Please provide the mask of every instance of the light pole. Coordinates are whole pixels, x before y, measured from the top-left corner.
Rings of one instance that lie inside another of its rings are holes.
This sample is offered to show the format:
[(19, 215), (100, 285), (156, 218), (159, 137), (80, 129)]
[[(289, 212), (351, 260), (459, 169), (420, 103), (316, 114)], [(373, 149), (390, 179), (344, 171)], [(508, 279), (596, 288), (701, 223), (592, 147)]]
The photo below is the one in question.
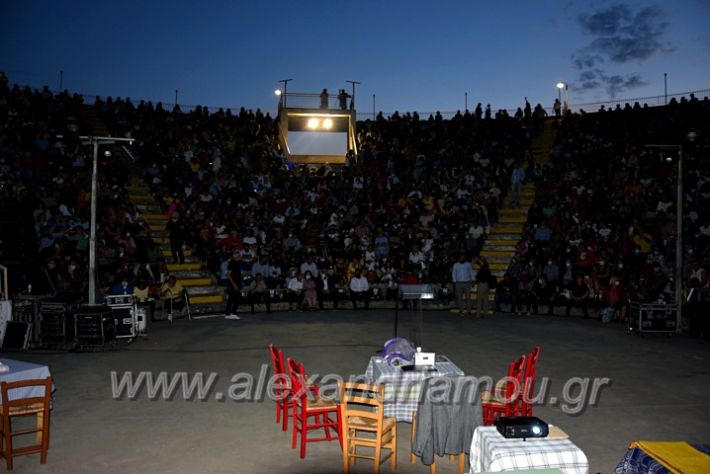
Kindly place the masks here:
[[(92, 177), (91, 178), (90, 228), (89, 251), (89, 258), (88, 305), (97, 305), (96, 296), (96, 221), (97, 199), (98, 169), (98, 155), (99, 145), (113, 144), (116, 142), (127, 142), (131, 145), (135, 139), (129, 138), (99, 137), (92, 136), (80, 136), (79, 139), (83, 140), (83, 144), (91, 144), (93, 149)], [(62, 139), (64, 135), (58, 135), (57, 138)]]
[(349, 80), (345, 82), (351, 83), (352, 87), (352, 94), (350, 108), (352, 110), (354, 110), (355, 106), (355, 88), (356, 84), (360, 84), (360, 81), (355, 81)]
[[(682, 318), (683, 288), (683, 196), (684, 150), (685, 145), (693, 145), (697, 139), (697, 131), (692, 130), (686, 133), (684, 144), (673, 144), (647, 145), (647, 147), (663, 150), (673, 150), (678, 152), (676, 190), (676, 240), (675, 245), (674, 294), (674, 302), (677, 308), (676, 317), (676, 333), (681, 332)], [(667, 159), (669, 162), (673, 159)]]
[[(287, 93), (287, 86), (288, 82), (292, 81), (294, 79), (290, 78), (289, 79), (279, 80), (278, 82), (284, 83), (283, 84), (282, 101), (284, 109), (286, 107)], [(278, 94), (276, 95), (280, 95), (282, 94)]]
[(664, 73), (664, 105), (666, 105), (668, 104), (667, 95), (667, 73)]
[(468, 112), (468, 94), (469, 93), (465, 92), (465, 112)]
[(377, 95), (373, 94), (373, 121), (375, 121), (376, 117), (376, 96)]

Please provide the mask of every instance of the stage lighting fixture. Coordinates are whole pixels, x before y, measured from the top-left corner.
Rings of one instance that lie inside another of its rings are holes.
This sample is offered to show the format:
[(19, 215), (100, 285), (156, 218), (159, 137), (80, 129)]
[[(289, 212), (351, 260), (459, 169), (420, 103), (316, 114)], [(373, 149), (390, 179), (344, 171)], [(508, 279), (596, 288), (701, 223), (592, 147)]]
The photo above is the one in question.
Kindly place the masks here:
[(322, 128), (327, 129), (331, 129), (333, 125), (333, 121), (331, 119), (327, 118), (325, 119), (324, 119), (322, 124)]
[(567, 85), (563, 82), (558, 82), (556, 85), (557, 88), (560, 89), (564, 89), (566, 86)]
[(276, 96), (280, 96), (282, 95), (282, 91), (280, 89), (276, 89), (274, 92), (274, 93)]
[(307, 124), (308, 128), (312, 129), (316, 129), (318, 128), (320, 124), (320, 120), (316, 118), (309, 118)]

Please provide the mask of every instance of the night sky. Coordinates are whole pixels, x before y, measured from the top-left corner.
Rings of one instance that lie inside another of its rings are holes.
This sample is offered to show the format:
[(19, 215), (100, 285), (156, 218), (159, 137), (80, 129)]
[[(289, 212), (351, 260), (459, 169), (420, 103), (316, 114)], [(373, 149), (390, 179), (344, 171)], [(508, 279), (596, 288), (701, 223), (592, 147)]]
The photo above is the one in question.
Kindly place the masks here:
[(358, 107), (362, 112), (372, 112), (372, 94), (376, 94), (378, 110), (453, 111), (464, 108), (464, 92), (468, 92), (469, 110), (478, 102), (491, 103), (494, 109), (520, 106), (525, 96), (548, 107), (557, 95), (556, 82), (569, 82), (571, 104), (616, 98), (663, 95), (663, 72), (668, 72), (668, 93), (710, 88), (710, 1), (684, 0), (671, 2), (467, 1), (277, 1), (184, 1), (157, 2), (130, 0), (119, 2), (4, 0), (0, 18), (0, 67), (13, 83), (59, 88), (59, 71), (64, 70), (64, 88), (86, 94), (172, 102), (177, 88), (181, 104), (276, 109), (274, 92), (280, 79), (292, 78), (290, 92), (319, 92), (324, 86), (333, 91), (349, 86), (345, 80), (359, 80)]

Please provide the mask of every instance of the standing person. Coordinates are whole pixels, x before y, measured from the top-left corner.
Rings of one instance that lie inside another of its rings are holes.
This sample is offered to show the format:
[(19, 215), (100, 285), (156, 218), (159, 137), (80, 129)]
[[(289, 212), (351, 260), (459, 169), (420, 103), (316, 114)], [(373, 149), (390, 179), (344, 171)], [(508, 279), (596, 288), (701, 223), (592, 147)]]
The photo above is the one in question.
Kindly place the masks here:
[(553, 106), (555, 117), (560, 117), (561, 113), (561, 103), (559, 99), (555, 99)]
[(590, 289), (581, 275), (577, 275), (575, 280), (570, 289), (570, 296), (567, 302), (565, 316), (569, 317), (571, 308), (576, 307), (582, 309), (585, 320), (588, 318), (588, 307), (590, 295)]
[(332, 269), (324, 272), (320, 272), (319, 277), (316, 278), (316, 282), (318, 294), (318, 303), (321, 310), (324, 310), (323, 302), (327, 299), (331, 300), (333, 304), (333, 310), (337, 310), (339, 297), (338, 293), (338, 289), (336, 286), (335, 278), (332, 277), (333, 274)]
[(488, 313), (488, 308), (489, 286), (492, 276), (487, 260), (483, 257), (479, 257), (478, 264), (479, 262), (480, 267), (477, 272), (475, 279), (477, 287), (477, 310), (474, 319), (480, 319), (486, 317)]
[(347, 100), (349, 96), (350, 95), (346, 93), (344, 89), (340, 89), (338, 96), (339, 104), (341, 110), (346, 110), (347, 108)]
[(513, 171), (511, 175), (511, 180), (513, 199), (513, 205), (518, 206), (520, 203), (521, 198), (522, 186), (526, 176), (525, 168), (524, 168), (522, 163), (519, 163)]
[(228, 265), (227, 276), (227, 290), (228, 296), (225, 311), (225, 319), (239, 320), (240, 318), (237, 313), (238, 307), (241, 299), (242, 281), (242, 273), (241, 256), (238, 251), (234, 251), (232, 258)]
[(167, 228), (169, 235), (170, 244), (173, 261), (173, 263), (184, 263), (185, 260), (183, 250), (183, 246), (185, 235), (185, 230), (179, 213), (176, 212), (172, 214), (171, 219), (168, 223)]
[(310, 271), (307, 271), (304, 276), (303, 289), (304, 300), (303, 303), (305, 308), (309, 310), (314, 310), (318, 309), (318, 297), (317, 284), (312, 275)]
[(461, 315), (465, 315), (471, 312), (472, 305), (470, 296), (471, 286), (475, 276), (471, 263), (466, 258), (466, 254), (462, 252), (459, 257), (459, 261), (452, 266), (452, 282), (454, 283), (456, 300), (459, 311)]
[(320, 95), (320, 108), (323, 109), (328, 109), (328, 99), (329, 95), (328, 92), (326, 88), (324, 88)]

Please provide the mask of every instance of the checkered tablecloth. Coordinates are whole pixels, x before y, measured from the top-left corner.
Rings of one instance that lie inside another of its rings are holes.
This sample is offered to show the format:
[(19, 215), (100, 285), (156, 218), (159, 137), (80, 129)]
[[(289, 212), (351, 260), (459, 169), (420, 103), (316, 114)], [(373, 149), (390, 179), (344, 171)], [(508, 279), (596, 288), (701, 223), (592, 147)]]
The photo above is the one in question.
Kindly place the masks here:
[(521, 440), (523, 439), (505, 439), (494, 426), (476, 427), (472, 440), (470, 456), (471, 473), (511, 471), (517, 469), (558, 468), (565, 474), (587, 474), (589, 466), (585, 453), (568, 439), (550, 439), (544, 438)]
[[(0, 363), (10, 368), (9, 371), (0, 373), (0, 382), (14, 382), (23, 380), (38, 379), (44, 379), (50, 376), (50, 371), (47, 366), (10, 359), (0, 359)], [(24, 387), (8, 391), (9, 398), (13, 400), (17, 399), (26, 398), (40, 397), (44, 396), (44, 391), (42, 387)]]
[(380, 357), (371, 357), (365, 375), (369, 383), (376, 384), (382, 383), (385, 387), (384, 408), (384, 416), (396, 418), (398, 422), (411, 422), (413, 415), (417, 409), (422, 382), (427, 378), (441, 376), (464, 376), (463, 371), (451, 361), (439, 355), (435, 364), (436, 371), (402, 371), (401, 367), (391, 366)]

